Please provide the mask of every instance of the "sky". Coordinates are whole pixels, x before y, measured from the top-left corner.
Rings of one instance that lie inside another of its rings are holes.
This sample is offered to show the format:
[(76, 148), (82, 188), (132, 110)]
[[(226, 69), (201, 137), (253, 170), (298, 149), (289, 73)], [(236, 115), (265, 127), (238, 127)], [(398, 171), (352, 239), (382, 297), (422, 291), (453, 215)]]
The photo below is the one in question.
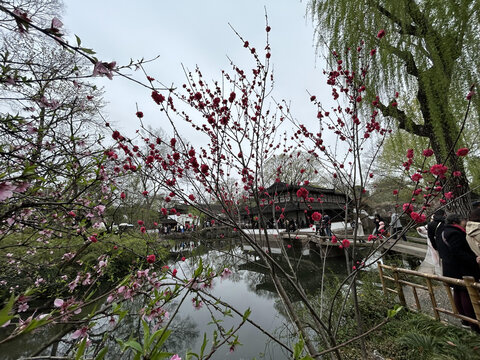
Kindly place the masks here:
[[(316, 110), (309, 100), (310, 96), (307, 91), (326, 101), (330, 98), (325, 76), (321, 73), (325, 67), (323, 58), (316, 52), (314, 29), (310, 15), (306, 11), (307, 2), (296, 0), (255, 0), (233, 1), (228, 0), (184, 1), (140, 0), (135, 2), (122, 0), (65, 0), (65, 9), (62, 20), (69, 33), (69, 42), (75, 43), (73, 35), (78, 35), (82, 41), (82, 46), (94, 49), (99, 59), (107, 62), (116, 61), (118, 65), (127, 64), (130, 60), (159, 58), (146, 66), (149, 75), (167, 85), (181, 86), (185, 80), (182, 65), (191, 70), (198, 64), (205, 79), (220, 79), (221, 69), (230, 70), (228, 57), (239, 65), (252, 63), (248, 52), (228, 24), (230, 24), (247, 40), (258, 49), (265, 48), (265, 10), (268, 15), (268, 22), (271, 27), (270, 38), (275, 84), (273, 95), (276, 100), (284, 99), (290, 102), (293, 115), (303, 123), (315, 123)], [(129, 135), (140, 127), (135, 115), (137, 108), (145, 113), (144, 124), (162, 128), (162, 119), (157, 107), (150, 97), (151, 91), (124, 79), (116, 77), (112, 80), (98, 78), (94, 81), (105, 88), (105, 100), (109, 103), (103, 112), (111, 122)], [(145, 77), (142, 73), (127, 70), (126, 73), (144, 81)], [(184, 127), (185, 135), (190, 135), (191, 127)]]

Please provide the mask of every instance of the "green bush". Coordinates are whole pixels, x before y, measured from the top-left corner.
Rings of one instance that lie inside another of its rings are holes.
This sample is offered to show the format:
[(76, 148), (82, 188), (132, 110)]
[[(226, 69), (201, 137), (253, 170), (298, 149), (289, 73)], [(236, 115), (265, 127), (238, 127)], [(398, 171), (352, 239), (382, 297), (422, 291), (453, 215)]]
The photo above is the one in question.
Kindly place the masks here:
[[(108, 283), (116, 282), (130, 272), (133, 264), (145, 261), (147, 254), (155, 254), (160, 264), (168, 258), (168, 248), (171, 244), (152, 239), (133, 233), (128, 232), (121, 234), (99, 234), (97, 242), (84, 241), (83, 237), (77, 236), (68, 239), (62, 238), (53, 238), (47, 243), (41, 243), (35, 247), (37, 251), (25, 254), (25, 247), (15, 245), (21, 243), (32, 245), (36, 239), (28, 233), (22, 233), (8, 236), (3, 239), (3, 247), (0, 251), (0, 280), (8, 279), (9, 286), (13, 287), (16, 294), (20, 294), (33, 287), (36, 279), (44, 279), (43, 283), (36, 290), (38, 296), (45, 298), (54, 297), (67, 292), (67, 284), (75, 277), (78, 272), (94, 272), (93, 267), (98, 264), (99, 258), (104, 255), (108, 255), (108, 266), (97, 287), (104, 286)], [(9, 296), (9, 289), (0, 287), (0, 301)], [(66, 253), (77, 254), (72, 260), (62, 258)], [(20, 262), (21, 270), (20, 273), (16, 266), (11, 266), (10, 261)], [(59, 277), (59, 274), (66, 275), (66, 279)]]

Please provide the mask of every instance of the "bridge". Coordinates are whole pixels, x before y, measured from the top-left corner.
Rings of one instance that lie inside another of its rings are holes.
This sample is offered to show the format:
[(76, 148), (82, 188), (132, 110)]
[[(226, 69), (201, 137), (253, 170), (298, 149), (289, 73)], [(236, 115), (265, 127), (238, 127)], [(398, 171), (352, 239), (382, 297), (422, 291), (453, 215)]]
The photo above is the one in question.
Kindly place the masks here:
[[(315, 245), (321, 248), (326, 247), (332, 249), (341, 245), (341, 240), (346, 238), (352, 242), (353, 237), (351, 231), (345, 236), (340, 234), (344, 231), (335, 233), (339, 241), (333, 244), (330, 237), (317, 235), (314, 231), (302, 230), (298, 230), (294, 232), (288, 232), (283, 230), (269, 229), (260, 231), (257, 229), (242, 229), (242, 231), (249, 235), (253, 235), (258, 240), (262, 240), (266, 231), (269, 237), (275, 240), (291, 241), (293, 243), (298, 243)], [(374, 242), (368, 240), (368, 236), (357, 236), (357, 242), (356, 246), (360, 248), (366, 248), (381, 245), (380, 250), (390, 248), (390, 251), (414, 256), (423, 259), (427, 252), (427, 244), (426, 239), (415, 237), (407, 237), (408, 241), (389, 239), (382, 242), (378, 239)], [(210, 239), (239, 236), (240, 232), (234, 232), (230, 227), (224, 226), (214, 226), (207, 228), (201, 229), (199, 233), (195, 232), (179, 233), (168, 234), (168, 238), (179, 239), (184, 239), (190, 237), (201, 238)], [(340, 251), (331, 251), (329, 256), (338, 256), (343, 253)]]
[[(368, 240), (368, 236), (357, 236), (357, 247), (372, 247), (372, 245), (382, 245), (380, 249), (386, 249), (390, 248), (390, 251), (411, 255), (421, 258), (424, 258), (427, 252), (427, 243), (426, 239), (414, 237), (407, 237), (408, 241), (391, 239), (382, 242), (378, 239), (374, 242)], [(352, 242), (353, 237), (351, 233), (346, 236), (337, 235), (338, 240), (336, 243), (332, 243), (330, 237), (317, 235), (313, 232), (305, 232), (302, 231), (298, 232), (280, 232), (279, 237), (285, 240), (298, 241), (315, 244), (319, 246), (340, 246), (341, 242), (340, 241), (346, 238)]]

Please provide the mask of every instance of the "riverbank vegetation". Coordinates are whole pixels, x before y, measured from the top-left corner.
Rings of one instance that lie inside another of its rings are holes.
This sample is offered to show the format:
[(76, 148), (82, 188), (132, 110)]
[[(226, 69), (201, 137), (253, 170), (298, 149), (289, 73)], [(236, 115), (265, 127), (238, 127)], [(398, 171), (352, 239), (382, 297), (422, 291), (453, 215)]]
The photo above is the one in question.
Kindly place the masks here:
[[(156, 237), (148, 239), (132, 232), (128, 232), (121, 234), (105, 233), (98, 236), (95, 242), (85, 242), (83, 238), (79, 236), (67, 238), (53, 238), (45, 244), (35, 244), (29, 247), (28, 242), (34, 234), (26, 232), (22, 232), (3, 237), (2, 257), (0, 268), (4, 278), (8, 278), (10, 284), (15, 284), (15, 293), (22, 293), (30, 292), (29, 301), (47, 300), (51, 301), (57, 297), (69, 296), (74, 290), (82, 292), (93, 287), (98, 290), (115, 286), (118, 280), (126, 276), (144, 262), (145, 254), (155, 253), (159, 263), (166, 263), (169, 257), (169, 250), (173, 243), (168, 240), (158, 241)], [(7, 301), (11, 293), (5, 286), (0, 294), (3, 301)], [(25, 249), (28, 245), (31, 252), (26, 259)], [(36, 284), (36, 289), (33, 293), (32, 284)], [(18, 242), (25, 245), (19, 247)]]

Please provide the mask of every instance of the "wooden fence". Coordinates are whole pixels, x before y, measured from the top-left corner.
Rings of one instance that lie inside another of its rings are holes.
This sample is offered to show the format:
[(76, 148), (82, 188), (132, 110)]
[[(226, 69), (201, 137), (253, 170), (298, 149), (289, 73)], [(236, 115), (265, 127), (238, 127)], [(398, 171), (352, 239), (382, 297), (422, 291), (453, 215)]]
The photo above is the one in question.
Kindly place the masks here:
[[(466, 276), (462, 280), (429, 274), (401, 268), (385, 265), (378, 261), (378, 268), (383, 290), (386, 295), (389, 292), (397, 294), (400, 304), (405, 307), (411, 310), (424, 313), (431, 316), (437, 320), (448, 323), (450, 318), (454, 318), (466, 321), (472, 324), (480, 325), (480, 283), (475, 282), (474, 278)], [(451, 285), (462, 286), (466, 288), (473, 306), (476, 318), (472, 318), (459, 314), (455, 305)], [(432, 308), (425, 308), (429, 303)], [(427, 296), (421, 296), (427, 294)]]

